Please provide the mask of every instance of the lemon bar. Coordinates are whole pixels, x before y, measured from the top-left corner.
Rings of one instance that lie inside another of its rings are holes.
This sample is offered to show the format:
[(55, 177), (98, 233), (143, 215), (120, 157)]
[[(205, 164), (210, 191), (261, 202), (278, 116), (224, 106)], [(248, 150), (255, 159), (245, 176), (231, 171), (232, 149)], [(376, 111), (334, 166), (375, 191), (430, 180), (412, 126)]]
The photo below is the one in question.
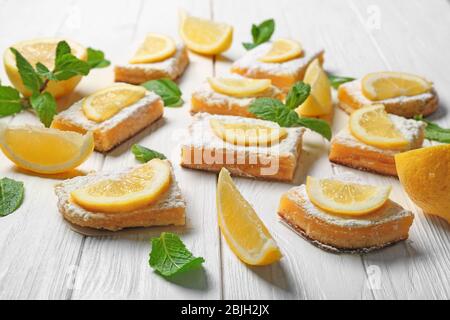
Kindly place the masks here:
[(336, 253), (365, 253), (391, 245), (408, 238), (409, 230), (414, 218), (413, 213), (404, 209), (398, 204), (388, 199), (384, 205), (374, 211), (361, 216), (336, 215), (323, 210), (313, 204), (308, 197), (305, 184), (292, 188), (281, 197), (278, 213), (282, 220), (294, 229), (301, 236), (315, 245), (324, 250)]
[(88, 131), (92, 131), (94, 135), (95, 150), (102, 152), (107, 152), (117, 145), (136, 134), (143, 129), (162, 117), (164, 110), (163, 103), (160, 97), (152, 92), (148, 91), (140, 100), (124, 108), (110, 118), (102, 122), (98, 122), (88, 119), (85, 115), (82, 108), (83, 103), (83, 99), (75, 103), (66, 110), (58, 114), (54, 119), (51, 126), (60, 130), (73, 131), (84, 134)]
[(413, 96), (402, 96), (388, 99), (373, 101), (364, 96), (361, 86), (361, 80), (359, 79), (341, 85), (339, 86), (338, 93), (339, 107), (349, 114), (363, 106), (375, 104), (383, 104), (387, 112), (393, 114), (409, 118), (422, 114), (422, 115), (426, 116), (434, 112), (438, 107), (438, 96), (435, 90), (433, 89), (429, 92), (424, 93)]
[(259, 61), (271, 48), (272, 43), (264, 43), (249, 51), (232, 65), (231, 71), (240, 75), (251, 78), (268, 79), (272, 80), (272, 84), (286, 92), (298, 81), (302, 80), (308, 66), (314, 59), (318, 58), (321, 64), (323, 61), (324, 50), (307, 52), (302, 56), (285, 62), (277, 63), (268, 63)]
[(224, 166), (234, 175), (271, 180), (287, 181), (289, 182), (293, 180), (302, 148), (302, 139), (305, 128), (285, 128), (286, 135), (280, 142), (264, 146), (258, 145), (254, 146), (238, 145), (225, 141), (216, 135), (209, 122), (213, 119), (230, 123), (236, 123), (257, 126), (274, 126), (273, 122), (256, 119), (233, 116), (217, 115), (212, 115), (205, 113), (197, 113), (193, 118), (187, 138), (181, 143), (181, 163), (182, 167), (215, 172), (219, 172)]
[(157, 201), (144, 207), (126, 212), (113, 212), (115, 213), (89, 211), (76, 203), (71, 199), (71, 192), (93, 183), (107, 179), (116, 179), (125, 174), (133, 168), (129, 168), (120, 172), (100, 172), (78, 177), (63, 181), (55, 186), (55, 192), (58, 199), (57, 205), (60, 212), (66, 220), (74, 224), (85, 227), (115, 231), (125, 228), (132, 227), (142, 227), (171, 225), (180, 226), (185, 224), (185, 209), (186, 205), (172, 170), (171, 175), (171, 182), (167, 191), (161, 195)]
[(329, 156), (329, 161), (362, 170), (370, 171), (386, 175), (397, 176), (394, 158), (395, 154), (408, 150), (416, 149), (422, 147), (424, 136), (425, 123), (397, 116), (392, 114), (388, 114), (389, 119), (391, 120), (397, 130), (407, 139), (409, 143), (406, 149), (383, 149), (365, 144), (352, 135), (349, 129), (345, 128), (332, 138)]
[(132, 84), (141, 84), (147, 81), (162, 78), (167, 78), (174, 80), (181, 76), (189, 63), (188, 53), (186, 47), (182, 44), (178, 44), (174, 55), (160, 62), (135, 64), (130, 64), (116, 65), (114, 69), (116, 82), (124, 82)]

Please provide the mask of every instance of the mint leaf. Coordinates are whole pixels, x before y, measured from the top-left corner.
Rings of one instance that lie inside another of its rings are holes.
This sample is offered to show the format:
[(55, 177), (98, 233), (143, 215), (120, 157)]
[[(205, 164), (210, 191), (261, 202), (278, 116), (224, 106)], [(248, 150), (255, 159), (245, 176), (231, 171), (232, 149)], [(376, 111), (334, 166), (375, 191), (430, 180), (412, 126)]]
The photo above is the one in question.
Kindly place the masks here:
[(32, 93), (36, 93), (40, 91), (43, 82), (41, 78), (30, 63), (25, 59), (21, 53), (14, 48), (9, 48), (15, 56), (16, 60), (16, 64), (23, 83), (27, 89), (29, 89)]
[(22, 106), (21, 99), (19, 92), (15, 89), (11, 87), (7, 86), (0, 86), (0, 117), (8, 116), (19, 112), (22, 110)]
[(349, 77), (344, 77), (335, 75), (328, 73), (328, 78), (332, 87), (335, 89), (339, 89), (337, 88), (342, 84), (355, 80), (355, 78)]
[(248, 50), (252, 49), (257, 46), (265, 42), (269, 41), (275, 29), (275, 23), (273, 19), (269, 19), (264, 21), (258, 25), (253, 24), (251, 30), (252, 37), (253, 41), (253, 43), (243, 43), (244, 48)]
[(39, 62), (36, 65), (36, 70), (37, 72), (42, 78), (46, 78), (50, 80), (57, 80), (53, 75), (53, 74), (46, 66)]
[(101, 50), (97, 50), (89, 47), (88, 49), (87, 47), (87, 62), (89, 65), (91, 69), (98, 68), (104, 68), (109, 66), (110, 65), (110, 61), (105, 59), (105, 55), (104, 54)]
[(298, 119), (296, 122), (298, 125), (309, 129), (321, 135), (327, 139), (327, 140), (331, 140), (332, 134), (331, 128), (329, 124), (325, 121), (320, 119), (304, 117), (298, 117)]
[(179, 107), (184, 103), (181, 97), (182, 93), (176, 83), (169, 79), (163, 78), (165, 79), (151, 80), (142, 84), (147, 90), (152, 91), (161, 97), (166, 107)]
[(78, 75), (86, 75), (90, 72), (90, 67), (88, 63), (75, 57), (71, 52), (71, 48), (66, 41), (60, 41), (58, 44), (56, 49), (55, 66), (54, 70), (52, 72), (52, 78), (57, 81), (66, 80)]
[(6, 178), (2, 178), (0, 181), (0, 216), (3, 217), (12, 213), (20, 207), (23, 202), (24, 196), (24, 187), (22, 182), (16, 181), (12, 179)]
[(53, 118), (56, 114), (56, 102), (53, 96), (49, 92), (45, 92), (41, 94), (33, 94), (30, 99), (31, 104), (32, 108), (36, 111), (41, 122), (47, 127), (51, 125)]
[(427, 120), (423, 119), (422, 115), (418, 116), (415, 116), (414, 119), (418, 121), (422, 121), (426, 123), (427, 125), (425, 128), (425, 138), (429, 139), (430, 140), (436, 141), (444, 143), (450, 143), (450, 128), (448, 129), (440, 127), (439, 125)]
[(301, 81), (294, 84), (289, 91), (286, 100), (286, 106), (290, 109), (295, 109), (305, 101), (308, 97), (310, 93), (311, 88), (310, 85)]
[(152, 249), (150, 254), (149, 265), (163, 276), (168, 277), (197, 268), (205, 261), (202, 257), (194, 257), (192, 253), (189, 251), (181, 240), (176, 234), (164, 232), (157, 238), (153, 238), (151, 242), (152, 244)]
[(143, 163), (145, 163), (155, 158), (162, 159), (162, 160), (166, 159), (165, 155), (156, 151), (149, 149), (137, 144), (134, 144), (131, 149), (132, 152), (137, 160)]

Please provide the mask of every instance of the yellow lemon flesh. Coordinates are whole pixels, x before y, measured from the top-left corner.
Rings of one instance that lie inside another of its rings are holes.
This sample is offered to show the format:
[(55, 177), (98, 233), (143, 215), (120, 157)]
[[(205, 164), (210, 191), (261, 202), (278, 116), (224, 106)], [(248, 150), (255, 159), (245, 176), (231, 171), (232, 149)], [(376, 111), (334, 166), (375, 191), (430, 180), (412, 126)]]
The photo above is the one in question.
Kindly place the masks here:
[(210, 125), (216, 136), (229, 143), (245, 146), (266, 146), (278, 143), (287, 135), (286, 129), (282, 128), (275, 124), (271, 126), (267, 125), (257, 125), (243, 122), (239, 123), (235, 123), (225, 122), (218, 119), (210, 119)]
[[(39, 61), (43, 64), (51, 71), (54, 67), (54, 63), (56, 52), (57, 43), (65, 39), (49, 38), (44, 38), (40, 39), (35, 39), (17, 43), (10, 46), (18, 50), (30, 63), (34, 67)], [(16, 65), (15, 56), (8, 47), (4, 54), (4, 66), (9, 79), (15, 88), (26, 96), (31, 96), (31, 92), (25, 87), (23, 83)], [(66, 95), (73, 91), (82, 78), (83, 76), (79, 75), (63, 81), (49, 81), (46, 91), (51, 93), (56, 98)], [(81, 60), (86, 60), (87, 56), (86, 49), (78, 43), (72, 41), (66, 40), (71, 48), (71, 53)]]
[(148, 34), (145, 39), (143, 44), (139, 47), (133, 58), (128, 62), (132, 64), (149, 63), (156, 62), (164, 60), (174, 55), (176, 51), (176, 46), (174, 41), (169, 37), (163, 35), (155, 34)]
[(85, 98), (82, 105), (82, 109), (86, 117), (91, 120), (97, 122), (102, 122), (109, 119), (122, 110), (136, 102), (146, 95), (147, 91), (144, 87), (125, 84), (117, 84), (97, 92)]
[(91, 211), (112, 213), (119, 212), (127, 212), (147, 206), (155, 202), (169, 188), (171, 181), (171, 169), (168, 161), (157, 159), (153, 159), (147, 163), (137, 167), (115, 179), (107, 179), (92, 183), (71, 193), (71, 199), (84, 208)]
[(401, 183), (410, 198), (426, 213), (439, 216), (450, 222), (450, 145), (446, 144), (418, 149), (406, 152), (400, 153), (395, 156), (396, 169)]
[(278, 39), (272, 43), (270, 50), (262, 57), (259, 60), (263, 62), (270, 63), (276, 63), (285, 62), (299, 57), (302, 55), (303, 51), (301, 44), (295, 41), (287, 39)]
[(308, 176), (306, 183), (306, 188), (308, 196), (312, 203), (322, 209), (332, 213), (351, 215), (355, 216), (367, 214), (379, 208), (388, 200), (391, 189), (391, 186), (375, 186), (352, 183), (331, 179), (319, 179)]
[(86, 160), (91, 154), (94, 148), (94, 141), (92, 133), (88, 133), (84, 135), (73, 132), (61, 131), (56, 129), (37, 126), (24, 125), (18, 126), (8, 126), (0, 124), (0, 147), (6, 156), (19, 167), (35, 172), (45, 174), (54, 174), (68, 171), (78, 166)]
[(430, 91), (432, 87), (432, 83), (421, 77), (410, 74), (397, 72), (380, 72), (376, 73), (371, 73), (362, 78), (362, 92), (369, 100), (381, 100), (393, 98), (401, 96), (412, 96), (421, 94)]
[(322, 68), (318, 59), (315, 59), (308, 67), (303, 81), (311, 86), (310, 96), (295, 110), (302, 116), (317, 116), (329, 114), (332, 112), (332, 103), (331, 86), (327, 75)]
[(396, 128), (386, 112), (383, 105), (374, 105), (358, 109), (350, 115), (349, 127), (350, 131), (354, 137), (366, 144), (384, 149), (403, 149), (409, 146), (409, 141), (403, 137), (402, 133)]
[(252, 207), (243, 197), (235, 185), (227, 169), (223, 168), (219, 175), (217, 186), (217, 192), (216, 196), (219, 226), (222, 233), (232, 251), (244, 262), (250, 265), (267, 265), (275, 262), (281, 259), (282, 255), (271, 235)]
[(237, 97), (250, 97), (255, 96), (260, 93), (268, 89), (271, 85), (271, 80), (267, 79), (228, 78), (208, 78), (208, 81), (212, 89), (217, 92), (227, 95)]
[(230, 25), (190, 16), (184, 12), (181, 12), (180, 17), (180, 35), (187, 47), (191, 50), (198, 53), (208, 55), (217, 55), (227, 50), (231, 46), (233, 35), (233, 29)]

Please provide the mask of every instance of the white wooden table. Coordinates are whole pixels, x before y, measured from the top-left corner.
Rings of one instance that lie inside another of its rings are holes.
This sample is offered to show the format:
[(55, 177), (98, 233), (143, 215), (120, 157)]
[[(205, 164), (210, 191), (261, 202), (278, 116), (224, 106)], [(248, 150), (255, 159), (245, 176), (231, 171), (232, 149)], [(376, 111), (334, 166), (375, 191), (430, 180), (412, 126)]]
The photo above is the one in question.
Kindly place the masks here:
[[(75, 299), (114, 298), (139, 299), (387, 299), (405, 298), (450, 299), (450, 226), (444, 220), (424, 215), (407, 197), (396, 179), (361, 172), (329, 163), (327, 159), (328, 142), (308, 132), (297, 184), (303, 182), (305, 175), (326, 176), (350, 171), (371, 182), (393, 185), (392, 198), (417, 214), (408, 241), (375, 253), (359, 256), (329, 254), (310, 245), (279, 222), (276, 212), (280, 195), (293, 185), (235, 178), (244, 196), (251, 202), (276, 239), (284, 255), (281, 263), (266, 267), (254, 268), (246, 266), (235, 257), (221, 237), (218, 229), (215, 204), (216, 175), (179, 168), (178, 142), (190, 120), (189, 107), (190, 93), (208, 76), (226, 73), (232, 61), (244, 53), (241, 42), (250, 40), (250, 25), (268, 18), (276, 19), (275, 37), (289, 37), (301, 40), (305, 48), (321, 46), (326, 50), (326, 69), (341, 75), (359, 77), (370, 71), (395, 70), (417, 73), (433, 80), (441, 99), (441, 110), (431, 118), (446, 127), (450, 127), (450, 90), (450, 70), (448, 59), (450, 32), (450, 2), (444, 0), (362, 1), (226, 0), (102, 1), (0, 0), (0, 51), (4, 50), (16, 41), (43, 36), (62, 36), (104, 50), (113, 63), (126, 61), (147, 32), (161, 32), (178, 38), (177, 9), (183, 8), (196, 15), (230, 23), (235, 27), (233, 47), (222, 56), (214, 59), (191, 54), (191, 63), (180, 82), (186, 103), (181, 109), (165, 109), (165, 121), (147, 130), (105, 155), (96, 152), (81, 168), (87, 170), (117, 170), (137, 163), (128, 149), (135, 142), (168, 154), (175, 165), (176, 175), (187, 201), (188, 228), (177, 231), (190, 249), (206, 259), (204, 269), (170, 282), (155, 274), (148, 265), (149, 239), (170, 228), (149, 229), (106, 237), (86, 237), (72, 231), (58, 213), (53, 189), (56, 179), (28, 175), (18, 170), (1, 153), (0, 158), (0, 175), (23, 181), (26, 188), (26, 197), (23, 205), (17, 212), (0, 219), (0, 298)], [(81, 82), (75, 93), (59, 102), (63, 106), (113, 82), (112, 67), (93, 72)], [(9, 123), (38, 123), (32, 114), (24, 112), (18, 115), (0, 120)], [(333, 127), (335, 132), (346, 124), (347, 115), (336, 109)], [(2, 67), (0, 77), (7, 84), (7, 78)]]

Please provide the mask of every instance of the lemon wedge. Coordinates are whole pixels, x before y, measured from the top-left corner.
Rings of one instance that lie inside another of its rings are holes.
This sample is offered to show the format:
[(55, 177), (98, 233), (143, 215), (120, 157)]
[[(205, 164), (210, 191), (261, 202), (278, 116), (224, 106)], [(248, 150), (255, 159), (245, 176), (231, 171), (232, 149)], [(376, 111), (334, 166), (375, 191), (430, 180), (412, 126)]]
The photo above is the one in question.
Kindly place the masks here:
[(322, 209), (333, 213), (351, 215), (357, 216), (369, 213), (381, 207), (387, 201), (391, 190), (391, 186), (375, 186), (352, 183), (342, 181), (333, 179), (319, 179), (308, 176), (306, 183), (306, 188), (308, 196), (311, 202)]
[(400, 149), (405, 148), (409, 145), (409, 141), (405, 139), (400, 131), (395, 126), (386, 112), (383, 105), (374, 105), (358, 109), (351, 114), (349, 124), (350, 133), (359, 140), (366, 144), (384, 149)]
[[(46, 66), (49, 70), (53, 70), (57, 44), (64, 39), (54, 38), (43, 38), (19, 42), (9, 46), (18, 50), (30, 63), (34, 67), (39, 61)], [(26, 96), (31, 96), (31, 92), (25, 87), (23, 83), (16, 65), (15, 56), (8, 47), (4, 54), (4, 63), (5, 69), (10, 81), (16, 89)], [(63, 81), (49, 81), (46, 91), (51, 93), (56, 98), (66, 95), (73, 91), (82, 78), (83, 76), (79, 75)], [(74, 41), (66, 40), (71, 48), (71, 53), (81, 60), (87, 60), (87, 53), (85, 48)]]
[(91, 154), (94, 148), (94, 141), (92, 133), (88, 133), (84, 135), (78, 133), (37, 126), (26, 125), (14, 126), (9, 126), (0, 123), (0, 147), (6, 156), (19, 167), (35, 172), (45, 174), (54, 174), (68, 171), (78, 166), (86, 160)]
[(233, 29), (230, 25), (223, 23), (219, 23), (204, 19), (191, 16), (186, 13), (183, 10), (180, 14), (180, 35), (187, 47), (191, 50), (198, 53), (208, 55), (217, 55), (227, 50), (231, 46), (233, 35)]
[(217, 192), (216, 196), (219, 226), (222, 233), (232, 251), (244, 262), (250, 265), (267, 265), (275, 262), (281, 259), (282, 255), (274, 240), (265, 226), (249, 203), (245, 200), (235, 185), (227, 169), (222, 168), (219, 175), (217, 186)]
[(152, 33), (147, 35), (142, 45), (138, 49), (134, 56), (129, 62), (131, 64), (149, 63), (162, 61), (174, 55), (176, 51), (176, 46), (174, 41), (169, 37), (162, 35)]
[(303, 51), (301, 44), (295, 41), (287, 39), (278, 39), (272, 43), (272, 45), (270, 49), (265, 55), (260, 58), (260, 61), (268, 63), (276, 63), (285, 62), (301, 56)]
[(377, 73), (370, 73), (363, 77), (362, 82), (362, 92), (369, 100), (381, 100), (393, 98), (401, 96), (412, 96), (421, 94), (430, 91), (432, 87), (432, 83), (421, 77), (411, 74), (396, 72), (379, 72)]
[(119, 112), (124, 108), (129, 106), (144, 97), (147, 91), (144, 87), (127, 84), (117, 84), (99, 91), (87, 97), (83, 100), (82, 109), (86, 117), (91, 120), (97, 122), (102, 122), (109, 119)]
[(332, 112), (332, 105), (331, 86), (327, 75), (322, 68), (318, 59), (315, 59), (308, 67), (303, 81), (311, 86), (310, 96), (295, 110), (302, 116), (319, 116), (328, 114)]
[(237, 97), (249, 97), (254, 96), (268, 89), (271, 85), (271, 80), (267, 79), (228, 78), (208, 78), (208, 82), (214, 91), (227, 95)]
[(236, 145), (249, 146), (266, 146), (278, 143), (287, 135), (286, 129), (279, 127), (275, 122), (272, 126), (266, 125), (255, 124), (244, 122), (233, 123), (224, 121), (217, 119), (210, 119), (210, 125), (216, 135), (223, 140)]
[(98, 212), (126, 212), (138, 209), (146, 206), (156, 201), (169, 188), (171, 181), (171, 169), (169, 164), (166, 160), (154, 159), (147, 163), (137, 167), (116, 179), (107, 179), (95, 182), (76, 190), (72, 191), (71, 196), (72, 200), (84, 208), (91, 211)]

